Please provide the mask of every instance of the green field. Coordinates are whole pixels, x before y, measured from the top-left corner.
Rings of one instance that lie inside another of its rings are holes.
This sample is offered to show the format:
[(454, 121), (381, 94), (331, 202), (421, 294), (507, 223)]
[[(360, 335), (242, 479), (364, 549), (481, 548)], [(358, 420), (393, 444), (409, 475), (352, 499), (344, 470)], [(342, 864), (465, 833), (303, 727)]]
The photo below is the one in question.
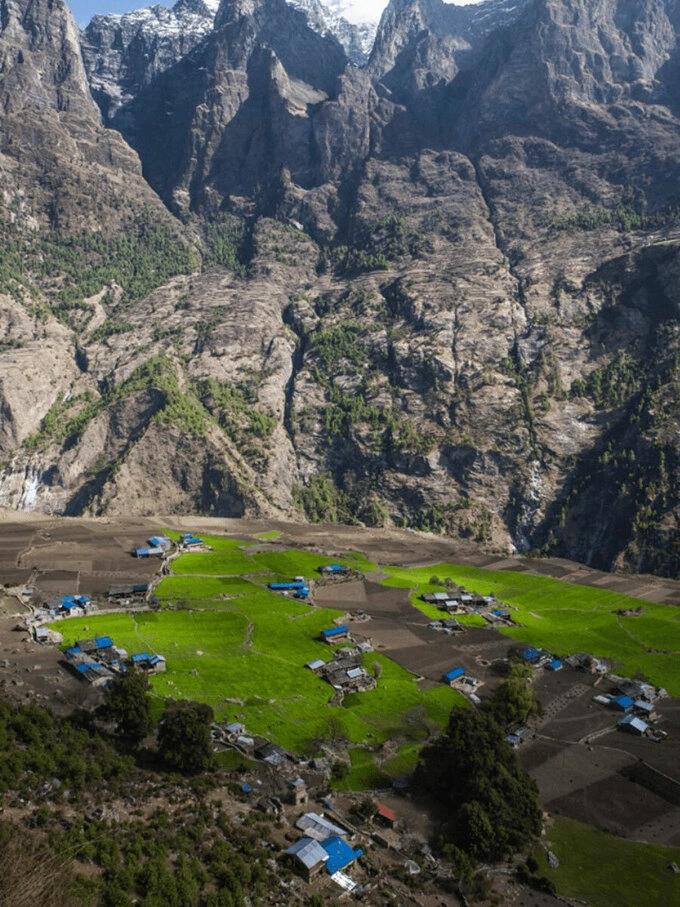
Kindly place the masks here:
[[(109, 635), (131, 654), (146, 651), (166, 656), (167, 672), (152, 678), (153, 692), (160, 697), (187, 698), (210, 703), (219, 718), (243, 720), (250, 732), (265, 735), (296, 752), (303, 752), (314, 739), (340, 735), (357, 744), (378, 743), (399, 735), (413, 707), (423, 707), (429, 720), (442, 727), (454, 704), (463, 702), (461, 695), (446, 687), (421, 692), (409, 673), (382, 655), (371, 653), (366, 656), (366, 668), (372, 671), (374, 662), (381, 664), (381, 674), (376, 691), (346, 696), (343, 706), (329, 706), (332, 688), (303, 665), (314, 658), (331, 659), (331, 648), (315, 638), (342, 612), (317, 610), (304, 603), (261, 590), (233, 598), (191, 599), (191, 609), (94, 616), (60, 623), (67, 644), (94, 634)], [(187, 578), (168, 577), (159, 587), (159, 598), (166, 596), (166, 586), (176, 592)], [(227, 587), (211, 576), (203, 582), (219, 597)]]
[(557, 869), (549, 869), (544, 851), (538, 849), (535, 855), (540, 867), (540, 873), (551, 879), (562, 896), (583, 900), (593, 907), (641, 907), (646, 904), (655, 907), (676, 907), (680, 902), (680, 875), (670, 871), (670, 863), (674, 862), (680, 865), (680, 849), (633, 842), (609, 835), (567, 818), (557, 817), (553, 827), (548, 830), (545, 843), (555, 854), (561, 863)]
[[(379, 568), (354, 551), (335, 558), (230, 538), (202, 536), (214, 551), (185, 553), (172, 562), (173, 575), (163, 579), (155, 591), (162, 610), (148, 613), (93, 616), (59, 623), (67, 645), (84, 636), (109, 635), (130, 653), (145, 651), (166, 656), (167, 672), (151, 679), (155, 696), (194, 699), (210, 703), (219, 719), (242, 720), (250, 732), (264, 735), (297, 753), (311, 750), (321, 738), (344, 739), (350, 744), (351, 772), (336, 784), (357, 789), (371, 787), (412, 771), (426, 730), (444, 726), (453, 707), (467, 704), (460, 694), (446, 686), (420, 691), (411, 674), (381, 653), (364, 655), (365, 669), (380, 674), (376, 690), (346, 695), (342, 705), (330, 705), (333, 689), (303, 665), (316, 658), (331, 660), (331, 649), (315, 637), (342, 614), (269, 592), (266, 583), (299, 575), (314, 578), (320, 565), (339, 562), (365, 573)], [(503, 630), (514, 639), (562, 654), (584, 650), (608, 659), (629, 675), (638, 673), (680, 695), (680, 679), (674, 663), (680, 650), (680, 608), (643, 603), (644, 614), (627, 618), (611, 613), (617, 608), (638, 608), (640, 600), (611, 592), (521, 573), (494, 572), (446, 563), (419, 568), (383, 567), (384, 584), (410, 590), (412, 603), (433, 620), (443, 613), (417, 600), (420, 594), (444, 588), (429, 581), (436, 575), (442, 584), (447, 577), (474, 592), (496, 595), (497, 600), (517, 608), (513, 615), (522, 627)], [(369, 749), (389, 740), (399, 742), (390, 759), (379, 769)], [(482, 617), (473, 614), (459, 618), (463, 624), (484, 624)]]
[[(425, 614), (433, 618), (443, 616), (435, 607), (418, 601), (418, 594), (444, 589), (429, 582), (434, 575), (443, 581), (448, 578), (472, 591), (483, 595), (494, 594), (497, 600), (517, 608), (512, 616), (522, 626), (502, 629), (504, 634), (519, 641), (563, 655), (584, 651), (608, 660), (616, 670), (631, 676), (638, 674), (680, 696), (680, 673), (677, 669), (677, 660), (680, 653), (680, 607), (647, 602), (608, 590), (566, 583), (554, 579), (516, 572), (494, 571), (448, 564), (437, 564), (422, 568), (383, 567), (383, 571), (388, 575), (383, 584), (412, 590), (411, 601)], [(633, 609), (642, 606), (644, 613), (634, 617), (623, 617), (612, 612), (618, 609)]]

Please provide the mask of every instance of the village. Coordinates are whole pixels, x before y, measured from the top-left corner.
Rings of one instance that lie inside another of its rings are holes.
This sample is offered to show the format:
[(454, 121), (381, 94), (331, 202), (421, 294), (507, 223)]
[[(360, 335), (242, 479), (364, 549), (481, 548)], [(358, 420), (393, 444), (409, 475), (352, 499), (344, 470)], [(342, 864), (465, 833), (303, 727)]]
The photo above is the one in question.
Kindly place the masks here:
[[(463, 695), (472, 708), (478, 708), (514, 659), (531, 668), (535, 691), (545, 706), (543, 715), (511, 728), (506, 738), (531, 772), (542, 778), (546, 759), (571, 759), (577, 747), (611, 749), (615, 731), (622, 742), (615, 747), (645, 763), (633, 780), (651, 790), (680, 787), (667, 776), (667, 759), (649, 755), (667, 749), (652, 746), (672, 737), (673, 704), (663, 689), (631, 677), (619, 676), (607, 662), (588, 653), (558, 653), (515, 642), (496, 633), (500, 626), (518, 629), (517, 609), (489, 595), (478, 595), (447, 581), (445, 592), (423, 593), (419, 599), (442, 614), (437, 618), (419, 613), (401, 592), (403, 605), (395, 609), (395, 591), (377, 585), (359, 571), (340, 564), (319, 564), (313, 577), (308, 569), (292, 576), (260, 581), (261, 588), (314, 609), (333, 608), (336, 614), (314, 637), (319, 646), (318, 657), (300, 662), (299, 670), (311, 673), (329, 687), (329, 704), (341, 705), (345, 696), (358, 693), (369, 697), (381, 679), (372, 653), (386, 652), (413, 673), (414, 682), (425, 686), (444, 685)], [(266, 814), (276, 821), (278, 857), (295, 872), (300, 884), (323, 890), (326, 881), (359, 895), (375, 883), (373, 867), (383, 859), (413, 877), (434, 872), (437, 865), (429, 850), (427, 832), (417, 826), (407, 775), (386, 780), (385, 786), (353, 795), (334, 790), (334, 781), (349, 764), (346, 748), (339, 741), (325, 741), (313, 757), (290, 751), (273, 739), (250, 731), (247, 716), (234, 707), (233, 714), (212, 724), (211, 738), (215, 753), (231, 751), (241, 760), (235, 797), (242, 814)], [(61, 666), (84, 685), (99, 691), (118, 673), (132, 671), (151, 676), (171, 671), (172, 653), (147, 649), (127, 650), (106, 632), (106, 614), (151, 612), (167, 605), (155, 598), (159, 579), (171, 573), (174, 557), (192, 552), (210, 552), (210, 545), (191, 531), (174, 540), (158, 535), (149, 536), (146, 545), (134, 544), (127, 555), (137, 562), (157, 561), (148, 582), (115, 582), (95, 593), (72, 592), (39, 599), (36, 589), (24, 588), (22, 598), (30, 611), (17, 628), (29, 632), (34, 646), (60, 648)], [(64, 647), (59, 624), (72, 618), (97, 618), (98, 632)], [(554, 783), (554, 770), (549, 783), (565, 804), (565, 788)], [(579, 784), (586, 784), (588, 775), (582, 767)], [(573, 738), (574, 721), (581, 732)]]

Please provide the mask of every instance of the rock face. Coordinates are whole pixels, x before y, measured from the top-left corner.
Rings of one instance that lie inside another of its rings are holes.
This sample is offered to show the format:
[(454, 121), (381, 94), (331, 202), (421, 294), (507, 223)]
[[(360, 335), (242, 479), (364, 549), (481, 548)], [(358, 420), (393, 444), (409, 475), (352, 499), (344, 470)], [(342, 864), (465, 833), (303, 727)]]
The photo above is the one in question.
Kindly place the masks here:
[[(134, 155), (115, 132), (98, 127), (73, 36), (49, 44), (48, 58), (71, 47), (66, 79), (33, 80), (20, 68), (36, 48), (34, 34), (2, 3), (4, 72), (16, 80), (5, 104), (40, 97), (51, 118), (45, 147), (61, 148), (80, 134), (83, 148), (109, 148), (97, 166), (104, 185), (117, 172), (134, 174), (117, 197), (129, 225), (96, 189), (80, 207), (71, 188), (39, 195), (62, 200), (61, 223), (90, 270), (76, 275), (59, 236), (42, 242), (50, 273), (12, 258), (15, 278), (0, 285), (7, 344), (0, 356), (3, 407), (0, 503), (72, 513), (188, 510), (228, 515), (251, 513), (409, 524), (526, 550), (549, 550), (603, 566), (680, 573), (678, 406), (680, 231), (679, 2), (668, 0), (497, 0), (463, 8), (434, 0), (392, 0), (381, 20), (368, 64), (358, 67), (332, 33), (283, 0), (223, 0), (212, 25), (189, 49), (124, 30), (84, 38), (89, 76), (109, 119), (141, 157), (145, 177), (182, 224), (174, 221), (139, 177)], [(3, 143), (1, 165), (37, 187), (43, 158), (26, 149), (21, 123), (7, 119), (19, 140)], [(76, 233), (87, 220), (126, 228), (123, 239), (103, 248)], [(83, 177), (73, 154), (51, 164), (67, 188)], [(30, 350), (44, 331), (53, 351), (43, 365)], [(22, 224), (44, 223), (23, 200)], [(142, 68), (133, 61), (136, 40), (150, 55)], [(179, 21), (180, 7), (152, 14)], [(45, 57), (44, 72), (63, 72)], [(41, 391), (28, 394), (29, 375)]]

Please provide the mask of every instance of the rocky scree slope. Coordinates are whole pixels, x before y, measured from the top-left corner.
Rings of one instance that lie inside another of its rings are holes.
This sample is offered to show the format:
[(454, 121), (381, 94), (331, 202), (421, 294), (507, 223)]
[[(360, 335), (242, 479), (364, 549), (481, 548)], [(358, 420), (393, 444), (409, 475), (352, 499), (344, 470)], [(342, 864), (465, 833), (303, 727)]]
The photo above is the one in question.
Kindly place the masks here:
[[(174, 276), (156, 268), (153, 293), (113, 278), (70, 309), (56, 309), (82, 383), (72, 388), (61, 380), (26, 420), (14, 409), (2, 440), (7, 464), (0, 487), (2, 503), (74, 513), (196, 509), (219, 514), (274, 513), (379, 524), (392, 521), (524, 549), (543, 548), (601, 565), (678, 574), (678, 191), (678, 3), (673, 0), (526, 0), (457, 8), (432, 0), (393, 0), (383, 16), (368, 66), (357, 69), (336, 40), (309, 29), (302, 14), (280, 0), (224, 0), (210, 32), (188, 54), (153, 76), (118, 109), (124, 135), (140, 155), (148, 181), (183, 222), (173, 246)], [(57, 297), (40, 284), (47, 309)]]

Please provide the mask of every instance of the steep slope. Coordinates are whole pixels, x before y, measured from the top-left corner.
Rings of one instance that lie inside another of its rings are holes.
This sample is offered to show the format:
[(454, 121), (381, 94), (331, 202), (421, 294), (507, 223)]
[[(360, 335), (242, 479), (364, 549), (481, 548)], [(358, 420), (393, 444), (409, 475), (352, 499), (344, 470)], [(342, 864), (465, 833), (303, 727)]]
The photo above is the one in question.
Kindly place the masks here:
[[(101, 127), (99, 113), (89, 93), (78, 43), (78, 31), (66, 7), (57, 0), (3, 0), (0, 19), (0, 102), (2, 122), (0, 217), (0, 324), (4, 332), (0, 350), (0, 445), (3, 466), (0, 495), (11, 507), (51, 509), (70, 514), (89, 507), (101, 488), (122, 470), (124, 457), (139, 445), (148, 450), (147, 459), (134, 475), (142, 489), (162, 462), (170, 464), (154, 488), (153, 510), (162, 502), (187, 510), (195, 506), (238, 514), (256, 495), (245, 481), (243, 491), (221, 438), (179, 437), (164, 412), (169, 406), (181, 407), (181, 365), (163, 364), (161, 379), (156, 378), (141, 336), (126, 344), (139, 371), (132, 384), (123, 384), (130, 373), (109, 358), (100, 370), (90, 366), (90, 353), (81, 339), (125, 332), (126, 310), (177, 274), (190, 274), (201, 264), (194, 238), (169, 213), (143, 179), (138, 158), (116, 132)], [(136, 507), (135, 496), (144, 496), (131, 484), (122, 486), (123, 508)], [(160, 293), (172, 300), (172, 287)], [(195, 319), (206, 322), (203, 308)], [(114, 310), (122, 314), (114, 320), (108, 317)]]

